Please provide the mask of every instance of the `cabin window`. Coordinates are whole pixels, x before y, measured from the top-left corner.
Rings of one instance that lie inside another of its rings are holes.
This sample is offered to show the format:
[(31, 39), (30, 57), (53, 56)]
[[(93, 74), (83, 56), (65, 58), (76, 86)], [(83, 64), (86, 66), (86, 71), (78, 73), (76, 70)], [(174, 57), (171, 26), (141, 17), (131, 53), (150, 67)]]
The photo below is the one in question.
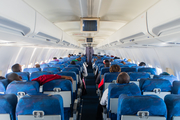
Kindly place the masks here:
[(28, 66), (28, 68), (32, 68), (32, 64), (31, 62)]
[(174, 75), (174, 71), (170, 68), (166, 68), (166, 72), (170, 74), (170, 75)]
[(26, 65), (22, 65), (21, 67), (23, 71), (24, 70), (25, 66)]
[(157, 73), (158, 75), (162, 73), (162, 69), (160, 67), (156, 67)]
[(147, 66), (152, 68), (153, 66), (151, 64), (147, 64), (149, 65)]
[(12, 71), (10, 67), (7, 72), (7, 73), (11, 73)]
[(45, 60), (45, 63), (49, 62), (47, 61), (49, 60)]
[[(39, 63), (42, 64), (45, 63), (42, 61)], [(45, 62), (47, 62), (45, 61)]]

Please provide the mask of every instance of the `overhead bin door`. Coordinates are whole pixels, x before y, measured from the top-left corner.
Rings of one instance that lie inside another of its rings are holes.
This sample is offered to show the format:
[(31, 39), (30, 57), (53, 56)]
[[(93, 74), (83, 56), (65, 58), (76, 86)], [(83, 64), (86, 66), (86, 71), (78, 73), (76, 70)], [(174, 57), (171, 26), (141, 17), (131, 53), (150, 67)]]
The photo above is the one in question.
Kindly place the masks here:
[(36, 13), (36, 25), (35, 30), (32, 37), (34, 37), (36, 39), (40, 39), (45, 41), (49, 41), (58, 43), (62, 38), (63, 31), (52, 23), (45, 18), (41, 15), (38, 13)]
[(147, 11), (147, 17), (148, 29), (150, 33), (150, 34), (159, 39), (163, 41), (175, 42), (179, 40), (180, 36), (180, 0), (162, 0), (159, 2)]
[(35, 19), (35, 10), (34, 10), (21, 0), (1, 0), (0, 3), (0, 32), (4, 32), (21, 36), (26, 36), (32, 33), (34, 29)]

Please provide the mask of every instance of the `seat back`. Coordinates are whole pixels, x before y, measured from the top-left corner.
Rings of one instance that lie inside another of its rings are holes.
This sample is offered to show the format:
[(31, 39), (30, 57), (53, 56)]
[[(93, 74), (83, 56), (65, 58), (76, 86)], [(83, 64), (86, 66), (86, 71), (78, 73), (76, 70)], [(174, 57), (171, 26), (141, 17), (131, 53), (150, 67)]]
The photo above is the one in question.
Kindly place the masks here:
[(49, 72), (53, 72), (51, 73), (55, 74), (61, 71), (61, 69), (56, 67), (46, 67), (48, 68), (44, 68), (43, 71)]
[(19, 99), (26, 95), (27, 94), (35, 94), (39, 93), (39, 83), (35, 81), (28, 82), (14, 81), (12, 82), (8, 85), (6, 90), (6, 94), (13, 94), (17, 95), (18, 99)]
[(100, 79), (101, 81), (104, 77), (104, 74), (107, 73), (109, 73), (109, 69), (111, 68), (108, 67), (103, 68), (101, 70)]
[(172, 85), (173, 81), (178, 81), (177, 77), (172, 75), (155, 75), (154, 74), (153, 79), (165, 79), (170, 81)]
[(148, 117), (148, 120), (166, 120), (167, 112), (166, 106), (163, 100), (157, 96), (156, 95), (152, 95), (136, 96), (129, 96), (122, 94), (124, 95), (120, 95), (118, 101), (117, 118), (117, 120), (132, 120), (147, 119)]
[(160, 79), (142, 79), (138, 82), (140, 82), (140, 88), (143, 93), (143, 95), (147, 95), (152, 94), (156, 95), (162, 98), (163, 100), (164, 98), (167, 94), (171, 94), (172, 88), (171, 84), (168, 80)]
[(47, 64), (41, 64), (40, 67), (42, 69), (46, 67), (51, 67)]
[(136, 84), (132, 83), (128, 83), (130, 84), (110, 84), (108, 88), (108, 105), (107, 110), (109, 111), (110, 109), (111, 113), (115, 113), (116, 115), (117, 111), (117, 106), (119, 95), (124, 94), (126, 94), (130, 96), (133, 95), (141, 95), (141, 92), (139, 88)]
[(62, 64), (56, 64), (51, 66), (52, 67), (60, 68), (61, 70), (66, 66)]
[(150, 78), (150, 74), (146, 72), (128, 72), (128, 73), (130, 77), (130, 82), (133, 83), (134, 83), (139, 86), (139, 80), (142, 78)]
[(114, 80), (116, 81), (119, 74), (119, 72), (114, 72), (116, 73), (105, 73), (104, 76), (104, 89), (105, 91), (108, 87), (110, 83), (111, 85)]
[(124, 67), (122, 69), (121, 67), (121, 72), (137, 72), (137, 69), (135, 68), (131, 68), (127, 67), (129, 68)]
[(0, 80), (0, 94), (4, 94), (9, 83), (8, 79), (3, 79), (5, 80)]
[(15, 111), (17, 102), (17, 98), (16, 95), (12, 94), (8, 94), (2, 95), (0, 93), (0, 107), (1, 105), (0, 110), (0, 119), (3, 120), (16, 120), (15, 117)]
[(156, 75), (157, 73), (156, 69), (154, 68), (149, 68), (145, 67), (147, 68), (138, 68), (138, 72), (147, 72), (153, 75)]
[(26, 68), (22, 71), (25, 72), (29, 72), (31, 74), (33, 72), (41, 71), (41, 68)]
[(54, 80), (44, 84), (43, 87), (43, 93), (46, 94), (50, 94), (54, 95), (57, 94), (61, 95), (64, 101), (63, 103), (65, 108), (70, 108), (70, 107), (72, 103), (73, 97), (73, 93), (72, 84), (70, 80), (64, 80), (60, 79), (58, 80)]
[(33, 72), (30, 77), (30, 81), (33, 79), (37, 78), (43, 75), (47, 75), (54, 74), (52, 72), (40, 71), (36, 72)]
[(72, 71), (67, 71), (69, 72), (66, 71), (57, 73), (58, 75), (65, 76), (71, 76), (72, 77), (74, 81), (73, 82), (73, 92), (76, 92), (77, 90), (77, 82), (76, 73)]
[(166, 104), (168, 110), (167, 119), (168, 120), (179, 120), (180, 118), (180, 96), (175, 94), (169, 94), (171, 95), (166, 95), (164, 100)]
[(64, 120), (64, 116), (63, 101), (62, 97), (59, 95), (45, 95), (40, 94), (36, 95), (27, 95), (20, 99), (17, 105), (16, 110), (16, 119), (21, 120), (32, 120), (37, 119), (52, 120)]
[[(13, 72), (15, 73), (22, 77), (22, 80), (25, 81), (29, 81), (29, 72)], [(6, 78), (7, 78), (10, 73), (8, 74), (6, 74)]]
[(62, 69), (62, 72), (67, 71), (72, 71), (76, 73), (77, 84), (78, 82), (79, 84), (80, 78), (80, 70), (79, 72), (78, 68), (73, 67), (70, 67)]

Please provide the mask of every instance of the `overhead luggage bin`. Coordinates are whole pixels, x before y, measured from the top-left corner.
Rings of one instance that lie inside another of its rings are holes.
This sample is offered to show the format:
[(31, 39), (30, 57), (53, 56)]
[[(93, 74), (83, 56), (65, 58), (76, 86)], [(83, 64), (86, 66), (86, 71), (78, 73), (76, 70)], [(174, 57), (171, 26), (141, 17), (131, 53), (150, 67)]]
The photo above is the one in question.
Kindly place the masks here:
[(128, 43), (137, 41), (146, 40), (152, 38), (152, 36), (148, 33), (147, 29), (146, 20), (146, 12), (142, 14), (130, 22), (118, 31), (119, 35), (118, 33), (119, 37), (119, 41), (122, 43)]
[(148, 10), (147, 13), (147, 21), (148, 29), (150, 33), (150, 34), (159, 39), (163, 41), (172, 42), (178, 41), (180, 37), (180, 6), (180, 1), (178, 0), (162, 0)]
[(63, 31), (52, 23), (45, 18), (41, 15), (38, 13), (36, 13), (36, 25), (35, 30), (32, 36), (32, 37), (36, 39), (40, 39), (44, 41), (48, 41), (55, 42), (57, 43), (61, 41), (63, 33)]
[(3, 33), (14, 34), (20, 36), (26, 36), (32, 34), (34, 29), (35, 19), (35, 10), (33, 9), (21, 0), (1, 0), (0, 9), (0, 34), (1, 32)]

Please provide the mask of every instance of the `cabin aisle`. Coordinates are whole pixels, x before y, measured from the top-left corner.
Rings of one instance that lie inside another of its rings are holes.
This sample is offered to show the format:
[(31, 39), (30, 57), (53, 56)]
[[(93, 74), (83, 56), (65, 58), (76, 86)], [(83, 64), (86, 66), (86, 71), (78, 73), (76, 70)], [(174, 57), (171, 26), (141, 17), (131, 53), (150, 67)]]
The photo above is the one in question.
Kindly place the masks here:
[(98, 96), (96, 94), (95, 76), (94, 76), (92, 68), (92, 66), (89, 66), (87, 70), (88, 70), (88, 77), (86, 79), (86, 85), (87, 95), (86, 95), (82, 97), (83, 101), (82, 115), (82, 119), (80, 120), (94, 120), (96, 119), (96, 115), (98, 104), (99, 103)]

